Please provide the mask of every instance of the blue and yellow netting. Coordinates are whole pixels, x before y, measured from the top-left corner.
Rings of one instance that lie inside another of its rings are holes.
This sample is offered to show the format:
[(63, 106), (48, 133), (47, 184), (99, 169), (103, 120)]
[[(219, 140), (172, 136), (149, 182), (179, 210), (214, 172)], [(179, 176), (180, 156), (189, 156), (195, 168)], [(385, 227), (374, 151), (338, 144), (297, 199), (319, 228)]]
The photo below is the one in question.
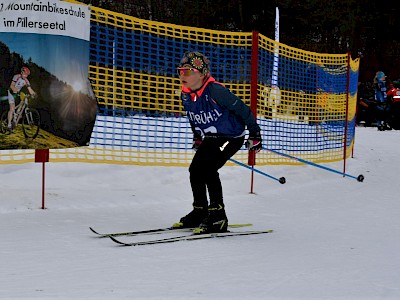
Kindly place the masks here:
[[(98, 8), (92, 6), (89, 75), (99, 108), (90, 146), (77, 148), (50, 150), (50, 162), (73, 162), (120, 163), (125, 164), (185, 166), (189, 164), (193, 155), (191, 148), (192, 134), (180, 102), (180, 85), (176, 72), (176, 67), (183, 53), (188, 50), (200, 51), (210, 58), (212, 76), (224, 84), (257, 112), (257, 117), (262, 130), (264, 152), (257, 153), (257, 165), (299, 163), (278, 153), (285, 154), (314, 162), (328, 162), (341, 160), (351, 154), (354, 136), (359, 59), (352, 60), (349, 54), (334, 55), (309, 52), (294, 48), (253, 32), (230, 32), (210, 30), (144, 20)], [(13, 163), (30, 162), (34, 160), (34, 150), (0, 150), (0, 163)], [(242, 162), (247, 162), (247, 151), (243, 148), (233, 157)]]

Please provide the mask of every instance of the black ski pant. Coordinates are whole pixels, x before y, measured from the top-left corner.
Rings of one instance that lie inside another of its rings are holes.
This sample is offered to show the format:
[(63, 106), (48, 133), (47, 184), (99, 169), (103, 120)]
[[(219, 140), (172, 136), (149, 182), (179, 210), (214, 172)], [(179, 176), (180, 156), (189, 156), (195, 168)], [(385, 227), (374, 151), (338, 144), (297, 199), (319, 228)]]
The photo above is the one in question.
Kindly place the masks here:
[(218, 171), (241, 147), (244, 141), (244, 137), (235, 138), (205, 137), (205, 138), (196, 152), (189, 168), (190, 176), (190, 181), (194, 199), (193, 206), (200, 207), (208, 207), (207, 192), (208, 191), (210, 202), (210, 207), (217, 207), (221, 204), (224, 208), (222, 187)]

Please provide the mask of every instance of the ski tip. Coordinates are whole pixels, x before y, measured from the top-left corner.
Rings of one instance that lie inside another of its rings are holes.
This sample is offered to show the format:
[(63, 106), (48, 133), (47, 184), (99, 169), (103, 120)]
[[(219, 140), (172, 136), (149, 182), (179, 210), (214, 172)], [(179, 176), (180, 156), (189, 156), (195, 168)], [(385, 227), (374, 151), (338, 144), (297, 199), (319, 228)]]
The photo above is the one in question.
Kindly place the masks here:
[(91, 227), (88, 228), (94, 233), (96, 234), (100, 234), (96, 231)]
[(112, 236), (109, 236), (110, 239), (114, 242), (120, 245), (126, 245), (126, 244), (120, 241)]

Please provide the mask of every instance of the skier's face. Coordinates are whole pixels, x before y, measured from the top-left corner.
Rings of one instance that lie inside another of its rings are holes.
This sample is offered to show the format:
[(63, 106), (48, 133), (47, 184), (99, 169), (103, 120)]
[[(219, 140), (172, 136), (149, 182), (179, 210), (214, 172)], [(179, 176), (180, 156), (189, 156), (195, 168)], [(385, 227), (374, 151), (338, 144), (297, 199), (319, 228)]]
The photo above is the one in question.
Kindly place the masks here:
[(178, 68), (178, 74), (180, 79), (183, 86), (190, 89), (190, 90), (194, 90), (198, 89), (202, 86), (204, 78), (204, 75), (197, 70), (198, 69), (190, 68)]

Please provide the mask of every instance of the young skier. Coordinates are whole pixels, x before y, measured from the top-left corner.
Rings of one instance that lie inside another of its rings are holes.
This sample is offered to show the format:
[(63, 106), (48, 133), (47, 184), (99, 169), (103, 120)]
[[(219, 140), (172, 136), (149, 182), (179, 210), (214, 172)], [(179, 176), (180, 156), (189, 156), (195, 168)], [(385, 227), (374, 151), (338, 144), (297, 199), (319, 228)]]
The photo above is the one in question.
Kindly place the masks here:
[[(188, 214), (180, 219), (178, 223), (173, 224), (173, 228), (196, 228), (192, 231), (196, 234), (227, 231), (228, 219), (226, 215), (221, 182), (218, 171), (241, 147), (244, 143), (246, 126), (250, 136), (246, 142), (246, 147), (251, 151), (260, 151), (262, 147), (262, 141), (259, 126), (249, 107), (238, 97), (222, 84), (218, 82), (211, 76), (208, 58), (201, 53), (188, 51), (184, 54), (177, 69), (180, 80), (182, 84), (181, 99), (194, 135), (192, 148), (196, 151), (189, 168), (191, 189), (193, 193), (193, 210)], [(209, 198), (208, 202), (207, 191)]]

